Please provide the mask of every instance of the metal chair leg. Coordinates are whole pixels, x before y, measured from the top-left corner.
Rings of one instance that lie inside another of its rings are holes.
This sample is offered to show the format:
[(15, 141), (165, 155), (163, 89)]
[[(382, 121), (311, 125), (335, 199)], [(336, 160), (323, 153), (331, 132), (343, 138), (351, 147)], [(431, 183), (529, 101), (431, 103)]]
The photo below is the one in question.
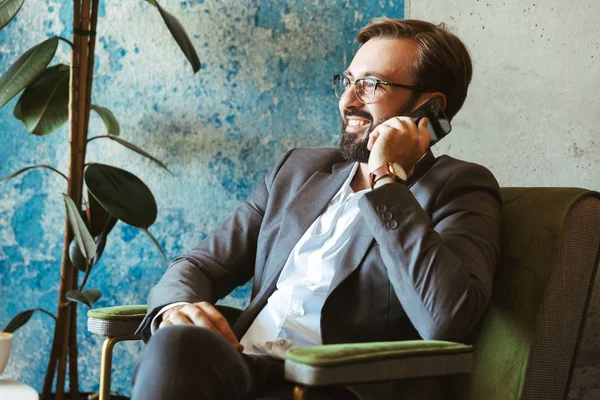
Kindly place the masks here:
[(110, 400), (110, 385), (112, 366), (112, 354), (114, 345), (119, 342), (130, 340), (139, 340), (140, 336), (123, 336), (121, 337), (107, 337), (104, 342), (102, 350), (100, 376), (99, 399), (102, 400)]
[(294, 400), (303, 400), (305, 399), (306, 389), (301, 385), (295, 385), (293, 391), (293, 396)]

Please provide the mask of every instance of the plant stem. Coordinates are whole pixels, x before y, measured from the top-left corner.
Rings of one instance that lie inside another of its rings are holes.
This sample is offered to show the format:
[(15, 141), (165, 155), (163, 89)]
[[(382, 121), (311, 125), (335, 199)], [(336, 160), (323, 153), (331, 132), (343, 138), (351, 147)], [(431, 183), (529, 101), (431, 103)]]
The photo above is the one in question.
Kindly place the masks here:
[[(79, 58), (77, 106), (77, 124), (75, 137), (71, 137), (70, 157), (71, 161), (71, 180), (73, 193), (69, 193), (70, 197), (75, 200), (76, 207), (81, 208), (83, 182), (83, 164), (85, 160), (85, 145), (86, 137), (85, 124), (86, 84), (88, 70), (87, 65), (88, 60), (89, 42), (88, 36), (84, 36), (79, 41)], [(77, 351), (73, 351), (72, 346), (76, 340), (76, 324), (77, 304), (71, 304), (67, 309), (67, 315), (68, 321), (65, 327), (65, 339), (61, 344), (58, 362), (57, 385), (57, 400), (63, 400), (59, 396), (63, 394), (66, 380), (67, 358), (68, 353), (71, 367), (69, 375), (72, 381), (69, 389), (78, 394), (78, 388)], [(83, 0), (81, 8), (81, 22), (79, 30), (74, 29), (74, 33), (78, 35), (85, 31), (89, 31), (90, 23), (90, 0)], [(77, 289), (78, 271), (67, 259), (67, 266), (71, 276), (67, 290)]]
[[(78, 99), (83, 118), (83, 131), (81, 144), (83, 148), (83, 156), (81, 160), (81, 178), (83, 186), (83, 180), (84, 166), (89, 126), (89, 121), (91, 106), (91, 100), (94, 66), (94, 58), (96, 35), (96, 29), (98, 16), (99, 0), (92, 0), (91, 19), (89, 26), (90, 34), (86, 40), (87, 44), (87, 60), (81, 65), (80, 76), (80, 83), (85, 82), (84, 108), (81, 109), (82, 98)], [(71, 326), (69, 342), (69, 370), (70, 392), (71, 398), (79, 398), (78, 369), (77, 324), (77, 305), (72, 305)], [(84, 11), (82, 25), (87, 26), (89, 25), (85, 19), (88, 15), (89, 5), (86, 5), (89, 0), (84, 1)], [(86, 283), (92, 266), (88, 266), (80, 290), (82, 290)], [(74, 268), (74, 272), (73, 289), (77, 288), (78, 276), (78, 270)], [(87, 65), (87, 71), (83, 72), (85, 62)], [(85, 53), (83, 50), (81, 53), (85, 58)], [(78, 122), (81, 127), (81, 117)]]
[[(78, 107), (80, 103), (81, 89), (86, 87), (79, 84), (80, 68), (80, 61), (82, 50), (88, 50), (85, 46), (86, 40), (81, 40), (82, 17), (81, 0), (74, 0), (73, 39), (72, 64), (70, 74), (69, 125), (69, 143), (70, 153), (68, 195), (80, 206), (82, 194), (83, 164), (85, 157), (84, 147), (85, 139), (83, 130), (78, 129), (81, 112)], [(66, 359), (69, 340), (71, 317), (71, 310), (76, 306), (72, 305), (65, 307), (61, 306), (68, 303), (64, 294), (73, 288), (75, 268), (71, 264), (69, 257), (68, 250), (73, 234), (67, 218), (66, 217), (58, 301), (58, 309), (52, 348), (42, 393), (42, 399), (49, 398), (55, 373), (58, 364), (56, 395), (56, 400), (64, 400), (64, 390)], [(84, 0), (88, 5), (89, 14), (89, 0)]]
[(74, 46), (74, 44), (72, 42), (65, 38), (63, 38), (59, 36), (58, 39), (63, 41), (71, 46), (72, 50)]

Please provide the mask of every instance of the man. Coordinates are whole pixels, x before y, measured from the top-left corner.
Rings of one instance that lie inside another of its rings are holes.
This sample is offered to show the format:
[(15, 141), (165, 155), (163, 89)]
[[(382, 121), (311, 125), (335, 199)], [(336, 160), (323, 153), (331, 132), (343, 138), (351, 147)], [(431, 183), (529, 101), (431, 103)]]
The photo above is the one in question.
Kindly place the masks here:
[[(372, 21), (357, 34), (361, 46), (347, 70), (334, 79), (342, 121), (341, 148), (301, 149), (290, 150), (266, 177), (263, 183), (221, 226), (189, 253), (174, 260), (148, 298), (148, 315), (141, 328), (146, 340), (154, 332), (133, 379), (133, 399), (255, 399), (292, 392), (282, 376), (284, 352), (293, 347), (338, 343), (419, 339), (468, 340), (489, 302), (494, 270), (498, 259), (501, 204), (498, 185), (491, 173), (481, 166), (444, 156), (436, 159), (428, 148), (430, 140), (425, 118), (417, 126), (407, 114), (431, 98), (438, 99), (450, 119), (462, 108), (473, 71), (468, 51), (456, 36), (428, 22), (380, 18)], [(253, 277), (252, 301), (232, 328), (212, 304)], [(383, 399), (372, 387), (361, 393)]]

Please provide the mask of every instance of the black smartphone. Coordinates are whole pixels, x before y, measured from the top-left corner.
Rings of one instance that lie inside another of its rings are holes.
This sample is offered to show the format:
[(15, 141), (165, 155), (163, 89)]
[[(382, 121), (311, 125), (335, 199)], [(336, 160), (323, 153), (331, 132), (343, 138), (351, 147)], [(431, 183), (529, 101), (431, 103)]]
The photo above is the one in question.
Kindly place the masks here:
[(427, 125), (427, 129), (431, 137), (430, 147), (432, 146), (448, 134), (452, 128), (449, 120), (442, 108), (440, 103), (437, 99), (433, 98), (428, 101), (412, 112), (409, 116), (412, 117), (417, 125), (422, 117), (426, 117), (430, 120)]

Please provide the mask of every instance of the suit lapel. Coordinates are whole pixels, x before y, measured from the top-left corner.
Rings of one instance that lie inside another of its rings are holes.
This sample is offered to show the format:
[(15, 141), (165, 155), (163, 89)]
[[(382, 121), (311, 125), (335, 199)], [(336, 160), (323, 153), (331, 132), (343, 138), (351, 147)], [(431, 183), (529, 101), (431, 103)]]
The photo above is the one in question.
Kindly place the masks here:
[(322, 213), (328, 204), (341, 187), (352, 168), (353, 163), (346, 162), (334, 165), (332, 174), (319, 171), (312, 175), (301, 188), (289, 204), (284, 214), (280, 231), (273, 247), (272, 253), (266, 263), (261, 287), (269, 286), (274, 277), (278, 276), (294, 247), (312, 224)]
[(353, 162), (344, 162), (333, 165), (331, 174), (320, 171), (315, 172), (305, 183), (290, 202), (284, 213), (278, 236), (272, 246), (271, 254), (266, 262), (263, 275), (254, 277), (261, 280), (261, 289), (245, 310), (236, 323), (234, 331), (237, 334), (242, 333), (246, 330), (275, 288), (277, 280), (291, 252), (302, 236), (316, 219), (322, 213), (329, 202), (340, 189), (342, 185), (347, 178), (354, 164)]

